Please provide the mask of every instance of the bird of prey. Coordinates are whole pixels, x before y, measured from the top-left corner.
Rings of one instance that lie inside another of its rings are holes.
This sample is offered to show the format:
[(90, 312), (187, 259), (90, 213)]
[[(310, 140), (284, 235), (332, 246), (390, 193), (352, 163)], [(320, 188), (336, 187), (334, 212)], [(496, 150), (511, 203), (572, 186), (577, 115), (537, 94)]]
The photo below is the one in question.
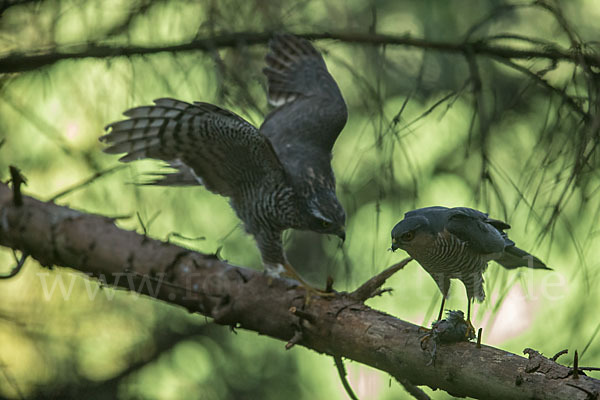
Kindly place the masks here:
[(494, 260), (507, 269), (513, 269), (521, 266), (538, 269), (549, 269), (541, 260), (515, 246), (504, 231), (511, 227), (507, 223), (489, 218), (487, 214), (474, 209), (464, 207), (450, 208), (435, 206), (414, 210), (406, 213), (403, 220), (396, 224), (391, 233), (393, 251), (400, 249), (404, 250), (428, 272), (437, 284), (442, 294), (442, 302), (438, 318), (441, 319), (450, 284), (450, 279), (458, 279), (463, 282), (466, 289), (468, 301), (467, 322), (472, 330), (470, 319), (470, 313), (472, 298), (482, 302), (485, 297), (482, 274), (485, 270), (489, 261)]
[(331, 167), (332, 148), (347, 119), (347, 108), (336, 82), (330, 74), (320, 53), (306, 40), (287, 34), (274, 36), (270, 42), (264, 70), (268, 86), (267, 101), (275, 107), (258, 129), (233, 112), (202, 102), (189, 103), (169, 98), (156, 99), (153, 105), (134, 108), (124, 112), (128, 119), (109, 124), (105, 129), (110, 132), (99, 139), (109, 145), (103, 152), (114, 154), (127, 153), (119, 159), (124, 162), (147, 158), (163, 160), (177, 171), (162, 175), (150, 184), (183, 186), (201, 184), (214, 193), (229, 197), (230, 204), (244, 224), (245, 230), (255, 238), (267, 274), (271, 276), (286, 276), (298, 280), (307, 290), (318, 291), (303, 281), (287, 260), (283, 249), (282, 233), (289, 228), (336, 235), (345, 240), (345, 211), (337, 198), (334, 174)]

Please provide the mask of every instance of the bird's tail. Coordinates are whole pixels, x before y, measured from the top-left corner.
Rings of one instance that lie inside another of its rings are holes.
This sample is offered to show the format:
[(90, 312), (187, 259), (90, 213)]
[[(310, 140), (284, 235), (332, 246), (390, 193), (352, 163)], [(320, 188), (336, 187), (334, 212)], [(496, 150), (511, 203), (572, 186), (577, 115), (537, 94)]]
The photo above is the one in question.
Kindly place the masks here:
[(503, 256), (500, 259), (496, 260), (499, 263), (504, 267), (508, 269), (514, 269), (520, 267), (526, 267), (536, 269), (545, 269), (550, 270), (551, 268), (547, 267), (544, 262), (539, 259), (531, 254), (515, 246), (510, 246), (505, 249)]

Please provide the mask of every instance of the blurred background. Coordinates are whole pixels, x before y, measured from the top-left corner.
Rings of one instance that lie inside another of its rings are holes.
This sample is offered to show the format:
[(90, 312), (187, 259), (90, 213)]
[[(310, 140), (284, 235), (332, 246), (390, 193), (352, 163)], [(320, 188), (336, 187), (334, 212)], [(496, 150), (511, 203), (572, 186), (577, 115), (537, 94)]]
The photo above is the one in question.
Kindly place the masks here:
[[(424, 38), (424, 46), (382, 45), (323, 39), (315, 42), (348, 103), (349, 120), (334, 148), (333, 166), (338, 182), (338, 195), (347, 212), (347, 241), (341, 249), (337, 238), (302, 232), (288, 233), (285, 243), (290, 260), (306, 279), (320, 285), (332, 274), (336, 290), (350, 290), (406, 255), (389, 252), (391, 229), (409, 209), (433, 205), (474, 207), (511, 223), (510, 238), (545, 261), (554, 271), (504, 270), (493, 262), (485, 275), (487, 300), (475, 308), (473, 324), (484, 328), (483, 342), (520, 354), (528, 346), (551, 356), (566, 347), (570, 353), (559, 360), (569, 365), (577, 348), (581, 366), (600, 366), (599, 319), (600, 240), (598, 227), (600, 198), (598, 67), (537, 58), (513, 59), (478, 51), (447, 52), (425, 45), (432, 42), (471, 43), (525, 50), (577, 49), (587, 54), (596, 54), (600, 5), (594, 0), (517, 4), (501, 0), (397, 1), (135, 0), (18, 0), (0, 2), (0, 70), (9, 54), (93, 53), (101, 44), (118, 48), (172, 46), (231, 33), (284, 31), (308, 34), (342, 32)], [(161, 163), (145, 161), (119, 167), (118, 157), (103, 154), (98, 139), (105, 125), (119, 119), (123, 110), (163, 97), (210, 102), (234, 111), (258, 126), (268, 111), (262, 71), (267, 42), (249, 45), (240, 40), (235, 46), (204, 51), (172, 51), (130, 56), (75, 58), (0, 76), (0, 180), (8, 180), (8, 165), (17, 165), (29, 181), (24, 192), (46, 201), (75, 185), (78, 189), (57, 198), (55, 202), (88, 212), (120, 217), (119, 226), (168, 240), (208, 254), (216, 252), (233, 264), (261, 269), (260, 255), (225, 200), (201, 188), (136, 187), (143, 173), (161, 171)], [(300, 347), (285, 352), (283, 342), (213, 324), (211, 320), (160, 302), (100, 286), (80, 273), (62, 268), (48, 269), (29, 259), (19, 276), (0, 282), (0, 396), (5, 398), (292, 399), (347, 399), (332, 360)], [(415, 323), (429, 325), (436, 315), (441, 295), (432, 279), (414, 262), (387, 282), (394, 293), (370, 300), (369, 305)], [(347, 361), (349, 380), (360, 399), (411, 398), (390, 375)], [(448, 309), (467, 309), (464, 288), (458, 281), (452, 288)], [(0, 272), (9, 273), (19, 255), (0, 247)], [(435, 399), (451, 398), (447, 394), (424, 389)], [(97, 173), (97, 180), (78, 186)]]

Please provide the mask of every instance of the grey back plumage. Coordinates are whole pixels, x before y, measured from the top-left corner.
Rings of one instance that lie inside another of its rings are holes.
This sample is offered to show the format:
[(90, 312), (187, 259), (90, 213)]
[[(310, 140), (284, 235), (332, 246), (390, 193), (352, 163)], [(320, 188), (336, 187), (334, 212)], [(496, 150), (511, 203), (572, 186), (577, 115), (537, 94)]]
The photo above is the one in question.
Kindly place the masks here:
[(467, 243), (473, 251), (482, 254), (493, 254), (503, 252), (507, 244), (506, 239), (506, 235), (503, 236), (500, 230), (491, 224), (487, 214), (468, 208), (455, 208), (447, 211), (448, 215), (448, 220), (446, 225), (446, 229), (461, 240)]
[[(466, 242), (473, 251), (483, 255), (501, 253), (505, 251), (510, 251), (515, 248), (515, 244), (504, 231), (511, 228), (506, 222), (490, 218), (488, 214), (477, 210), (465, 207), (450, 208), (438, 206), (434, 206), (410, 211), (405, 214), (405, 220), (418, 216), (426, 218), (429, 223), (430, 230), (437, 233), (441, 232), (445, 229), (462, 241)], [(535, 267), (543, 263), (534, 257), (538, 262), (534, 262)], [(524, 255), (529, 254), (519, 249)], [(548, 268), (540, 265), (538, 268)], [(521, 253), (514, 251), (515, 255)]]
[(516, 247), (514, 242), (509, 239), (505, 231), (511, 226), (502, 221), (489, 218), (488, 214), (466, 207), (449, 208), (437, 206), (414, 210), (406, 213), (405, 218), (392, 229), (392, 249), (403, 248), (420, 263), (432, 276), (445, 296), (449, 287), (449, 278), (459, 278), (465, 285), (469, 299), (476, 296), (480, 301), (484, 298), (482, 274), (486, 268), (488, 261), (494, 260), (507, 268), (525, 267), (548, 269), (543, 262), (536, 257)]

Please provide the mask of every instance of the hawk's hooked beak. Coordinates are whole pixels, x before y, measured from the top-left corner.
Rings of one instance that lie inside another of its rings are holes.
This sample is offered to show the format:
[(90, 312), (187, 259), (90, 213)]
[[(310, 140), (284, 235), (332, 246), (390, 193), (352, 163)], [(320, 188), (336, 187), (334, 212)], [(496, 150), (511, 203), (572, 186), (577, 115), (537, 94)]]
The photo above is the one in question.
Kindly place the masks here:
[(345, 241), (346, 236), (345, 231), (341, 230), (343, 231), (341, 231), (336, 234), (342, 241), (342, 245)]
[(400, 247), (397, 245), (397, 241), (394, 239), (392, 239), (392, 244), (390, 249), (388, 250), (392, 250), (390, 251), (394, 252)]

